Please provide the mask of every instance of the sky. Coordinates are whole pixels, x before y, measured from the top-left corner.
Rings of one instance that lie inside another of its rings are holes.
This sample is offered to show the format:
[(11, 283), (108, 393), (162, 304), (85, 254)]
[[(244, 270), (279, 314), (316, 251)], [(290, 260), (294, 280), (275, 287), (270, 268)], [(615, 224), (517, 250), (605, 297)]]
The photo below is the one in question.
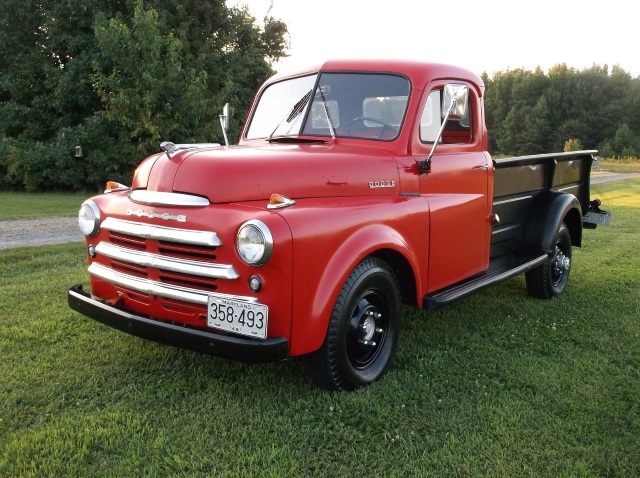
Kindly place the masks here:
[(284, 21), (288, 26), (290, 37), (289, 57), (273, 65), (281, 73), (319, 64), (329, 59), (356, 58), (399, 58), (452, 64), (466, 68), (478, 74), (521, 68), (533, 70), (539, 65), (546, 73), (554, 64), (565, 63), (570, 67), (581, 69), (594, 65), (618, 65), (634, 77), (640, 76), (640, 39), (635, 0), (539, 0), (531, 1), (511, 0), (442, 0), (437, 2), (430, 0), (226, 0), (229, 6), (246, 5), (260, 24), (273, 3), (270, 15)]

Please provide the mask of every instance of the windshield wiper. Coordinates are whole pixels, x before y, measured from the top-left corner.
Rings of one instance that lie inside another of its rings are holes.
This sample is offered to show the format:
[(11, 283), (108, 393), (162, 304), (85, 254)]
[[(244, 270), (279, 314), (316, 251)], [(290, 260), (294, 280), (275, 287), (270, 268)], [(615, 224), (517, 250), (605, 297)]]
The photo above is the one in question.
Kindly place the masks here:
[(320, 94), (321, 99), (326, 118), (329, 128), (332, 140), (335, 142), (336, 138), (335, 128), (332, 120), (330, 116), (326, 100), (324, 94), (322, 86), (318, 86), (318, 91)]
[(305, 138), (301, 138), (296, 136), (276, 136), (268, 140), (269, 143), (326, 143), (326, 141), (322, 139)]
[(310, 99), (312, 95), (312, 90), (309, 90), (291, 109), (279, 123), (269, 136), (268, 141), (272, 141), (273, 137), (278, 129), (282, 126), (283, 123), (290, 123), (300, 115), (304, 110)]

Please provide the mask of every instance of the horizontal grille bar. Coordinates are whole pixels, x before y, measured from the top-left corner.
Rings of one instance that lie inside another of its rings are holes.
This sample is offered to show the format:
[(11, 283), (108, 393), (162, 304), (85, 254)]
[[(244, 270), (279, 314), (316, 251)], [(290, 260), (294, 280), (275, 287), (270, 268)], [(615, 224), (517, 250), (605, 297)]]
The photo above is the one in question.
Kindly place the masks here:
[(134, 202), (150, 205), (176, 206), (191, 207), (199, 207), (208, 206), (210, 203), (208, 199), (203, 197), (179, 193), (158, 192), (143, 190), (135, 190), (130, 193), (129, 198)]
[(143, 238), (161, 241), (170, 241), (188, 244), (216, 247), (223, 244), (215, 232), (200, 231), (172, 228), (140, 223), (107, 217), (100, 227), (110, 231), (121, 233)]
[(102, 242), (96, 246), (96, 253), (100, 254), (113, 259), (141, 266), (152, 267), (168, 271), (204, 277), (226, 279), (237, 279), (239, 275), (232, 265), (220, 264), (212, 264), (183, 259), (179, 259), (155, 254), (147, 252), (136, 251), (108, 243)]
[[(134, 277), (113, 270), (96, 263), (89, 265), (88, 271), (92, 276), (131, 290), (169, 299), (177, 300), (200, 305), (207, 305), (209, 293), (184, 287), (165, 284), (160, 283), (152, 280)], [(258, 303), (258, 299), (251, 297), (243, 297), (228, 295), (223, 296), (232, 299)], [(219, 297), (222, 294), (214, 294)]]

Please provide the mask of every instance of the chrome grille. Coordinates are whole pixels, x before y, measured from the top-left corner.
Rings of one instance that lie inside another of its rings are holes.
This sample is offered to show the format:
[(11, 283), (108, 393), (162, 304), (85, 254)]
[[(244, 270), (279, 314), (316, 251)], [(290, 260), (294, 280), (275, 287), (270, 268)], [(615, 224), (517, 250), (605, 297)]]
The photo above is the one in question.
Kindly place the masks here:
[(146, 239), (119, 233), (115, 232), (110, 232), (109, 234), (111, 243), (117, 245), (124, 247), (131, 248), (137, 250), (146, 250)]
[(217, 259), (216, 254), (216, 250), (213, 248), (201, 246), (179, 244), (165, 241), (158, 242), (158, 251), (160, 254), (164, 254), (183, 259), (203, 260), (207, 262), (215, 262)]
[(206, 305), (208, 293), (218, 290), (218, 280), (235, 280), (240, 276), (232, 265), (217, 263), (217, 249), (222, 243), (215, 232), (199, 231), (156, 226), (111, 218), (106, 218), (101, 227), (109, 231), (108, 240), (100, 242), (95, 249), (97, 256), (109, 259), (93, 263), (89, 268), (89, 274), (134, 292), (202, 305)]
[(101, 228), (114, 232), (121, 233), (135, 237), (151, 239), (159, 241), (171, 241), (182, 244), (187, 244), (216, 247), (222, 244), (215, 232), (201, 231), (172, 228), (110, 218), (108, 218), (102, 223)]

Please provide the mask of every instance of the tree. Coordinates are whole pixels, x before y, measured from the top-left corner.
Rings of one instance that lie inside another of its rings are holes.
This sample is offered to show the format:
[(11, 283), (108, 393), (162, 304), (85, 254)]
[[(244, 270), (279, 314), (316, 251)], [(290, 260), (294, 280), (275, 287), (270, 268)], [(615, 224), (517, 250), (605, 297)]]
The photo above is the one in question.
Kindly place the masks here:
[(73, 154), (74, 136), (82, 136), (83, 122), (89, 121), (95, 109), (100, 107), (100, 100), (92, 89), (89, 78), (92, 68), (92, 57), (97, 52), (91, 46), (93, 35), (91, 24), (94, 12), (105, 3), (42, 0), (38, 2), (15, 0), (7, 0), (0, 11), (0, 64), (4, 65), (0, 73), (0, 186), (24, 187), (29, 190), (44, 188), (77, 188), (86, 185), (87, 172), (85, 165), (75, 160)]
[(135, 153), (144, 155), (156, 148), (162, 138), (180, 137), (182, 142), (193, 141), (195, 135), (201, 134), (206, 125), (207, 112), (215, 107), (206, 92), (207, 74), (186, 64), (183, 43), (171, 33), (163, 35), (157, 11), (144, 9), (142, 2), (137, 2), (131, 27), (121, 21), (115, 19), (99, 21), (96, 31), (99, 48), (110, 61), (112, 68), (106, 73), (99, 71), (93, 77), (100, 97), (105, 105), (104, 117), (120, 125), (122, 130), (121, 140), (130, 142), (135, 148)]
[(602, 145), (602, 155), (609, 157), (620, 157), (624, 158), (629, 157), (640, 157), (640, 140), (637, 135), (633, 134), (628, 125), (625, 123), (618, 127), (613, 137), (604, 141)]
[[(223, 0), (151, 0), (147, 2), (128, 0), (5, 0), (0, 11), (0, 122), (0, 188), (53, 189), (94, 188), (108, 178), (128, 182), (136, 165), (148, 153), (157, 150), (159, 139), (211, 141), (221, 138), (217, 119), (223, 104), (229, 101), (233, 106), (232, 128), (236, 132), (257, 88), (273, 71), (270, 64), (287, 53), (287, 29), (284, 23), (268, 16), (260, 25), (245, 8), (228, 8)], [(73, 154), (75, 145), (83, 145), (84, 158), (78, 159)]]
[(565, 142), (565, 145), (563, 151), (566, 152), (580, 151), (584, 149), (583, 148), (582, 144), (579, 139), (570, 139)]
[(548, 104), (546, 96), (543, 94), (536, 103), (527, 118), (523, 129), (521, 142), (522, 154), (539, 154), (549, 152), (551, 148), (552, 138), (552, 126), (553, 116)]
[[(640, 78), (633, 79), (617, 65), (610, 70), (607, 65), (601, 66), (596, 65), (579, 71), (562, 64), (551, 68), (546, 76), (538, 69), (534, 72), (516, 70), (495, 73), (493, 78), (483, 75), (486, 87), (485, 102), (490, 152), (501, 154), (527, 154), (556, 151), (563, 149), (568, 139), (579, 140), (586, 150), (600, 148), (603, 155), (612, 154), (621, 155), (623, 150), (627, 153), (634, 151), (640, 139)], [(628, 130), (617, 131), (625, 123)]]

